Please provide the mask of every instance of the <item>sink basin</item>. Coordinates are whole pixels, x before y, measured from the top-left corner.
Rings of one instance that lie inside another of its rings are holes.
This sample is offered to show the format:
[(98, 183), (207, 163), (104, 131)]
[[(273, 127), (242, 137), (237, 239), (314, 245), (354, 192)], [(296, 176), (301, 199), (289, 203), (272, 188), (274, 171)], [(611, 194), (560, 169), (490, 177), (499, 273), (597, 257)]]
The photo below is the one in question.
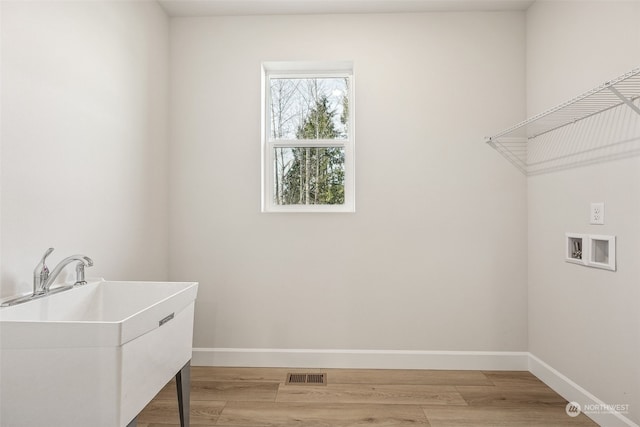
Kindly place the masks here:
[(158, 322), (163, 316), (182, 309), (195, 299), (197, 291), (197, 283), (163, 282), (117, 282), (100, 280), (68, 291), (41, 298), (19, 305), (4, 308), (0, 310), (1, 348), (39, 348), (67, 346), (91, 347), (96, 346), (122, 345), (158, 326)]
[(21, 304), (0, 309), (0, 425), (21, 427), (66, 426), (124, 427), (128, 425), (164, 385), (191, 359), (194, 304), (198, 285), (194, 282), (114, 282), (101, 279), (73, 289)]

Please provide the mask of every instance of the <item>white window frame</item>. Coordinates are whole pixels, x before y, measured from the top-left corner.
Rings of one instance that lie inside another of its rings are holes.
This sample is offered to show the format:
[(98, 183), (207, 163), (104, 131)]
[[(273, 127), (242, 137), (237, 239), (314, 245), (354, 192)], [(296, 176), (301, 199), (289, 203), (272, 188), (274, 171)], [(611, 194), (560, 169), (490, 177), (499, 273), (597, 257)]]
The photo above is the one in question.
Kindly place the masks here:
[[(325, 62), (266, 62), (262, 63), (261, 124), (261, 158), (262, 162), (261, 185), (261, 208), (263, 212), (355, 212), (355, 162), (354, 158), (355, 146), (355, 121), (354, 78), (353, 63), (349, 61)], [(270, 78), (298, 78), (349, 77), (349, 113), (347, 127), (349, 131), (346, 140), (275, 140), (271, 139), (270, 100)], [(345, 177), (344, 187), (345, 199), (344, 205), (279, 205), (274, 202), (274, 149), (280, 147), (340, 147), (344, 149), (345, 161), (344, 167)]]

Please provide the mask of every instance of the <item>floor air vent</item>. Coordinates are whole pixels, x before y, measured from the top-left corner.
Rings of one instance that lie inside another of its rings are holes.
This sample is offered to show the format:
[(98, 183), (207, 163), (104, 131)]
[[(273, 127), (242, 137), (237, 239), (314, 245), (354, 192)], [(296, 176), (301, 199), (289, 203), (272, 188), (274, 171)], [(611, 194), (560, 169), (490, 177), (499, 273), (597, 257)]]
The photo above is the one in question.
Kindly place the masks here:
[(286, 385), (327, 385), (327, 380), (326, 373), (287, 373), (287, 378)]

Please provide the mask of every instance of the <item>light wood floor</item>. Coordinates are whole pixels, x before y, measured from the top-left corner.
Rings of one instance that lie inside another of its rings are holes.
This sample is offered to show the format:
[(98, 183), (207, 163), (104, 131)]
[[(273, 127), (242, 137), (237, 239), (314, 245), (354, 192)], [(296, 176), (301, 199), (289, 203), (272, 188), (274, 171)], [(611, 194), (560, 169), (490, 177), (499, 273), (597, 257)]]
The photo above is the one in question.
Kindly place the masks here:
[[(342, 369), (306, 370), (296, 369), (191, 367), (191, 426), (261, 427), (288, 426), (321, 427), (370, 426), (422, 426), (443, 427), (524, 426), (528, 427), (579, 426), (597, 426), (583, 414), (573, 418), (565, 413), (566, 401), (529, 372), (408, 370), (354, 370)], [(138, 427), (170, 427), (179, 426), (175, 384), (171, 381), (138, 416)], [(327, 372), (327, 386), (285, 385), (287, 372)]]

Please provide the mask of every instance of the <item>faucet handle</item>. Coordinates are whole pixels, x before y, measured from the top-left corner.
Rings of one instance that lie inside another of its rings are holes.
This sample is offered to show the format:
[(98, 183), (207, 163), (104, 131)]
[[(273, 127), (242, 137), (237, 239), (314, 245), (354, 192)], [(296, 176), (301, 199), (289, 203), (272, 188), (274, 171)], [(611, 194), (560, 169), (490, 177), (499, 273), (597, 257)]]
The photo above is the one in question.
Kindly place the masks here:
[(54, 248), (49, 248), (44, 254), (40, 262), (36, 266), (34, 270), (33, 294), (41, 292), (44, 284), (48, 278), (49, 274), (49, 270), (45, 263), (46, 259), (54, 250)]
[(44, 254), (41, 261), (43, 264), (45, 260), (54, 250), (54, 248), (48, 248)]
[(37, 266), (36, 267), (36, 271), (41, 274), (46, 273), (47, 276), (49, 272), (49, 271), (48, 267), (47, 267), (45, 262), (47, 257), (54, 251), (54, 248), (49, 248), (44, 254), (41, 260)]

